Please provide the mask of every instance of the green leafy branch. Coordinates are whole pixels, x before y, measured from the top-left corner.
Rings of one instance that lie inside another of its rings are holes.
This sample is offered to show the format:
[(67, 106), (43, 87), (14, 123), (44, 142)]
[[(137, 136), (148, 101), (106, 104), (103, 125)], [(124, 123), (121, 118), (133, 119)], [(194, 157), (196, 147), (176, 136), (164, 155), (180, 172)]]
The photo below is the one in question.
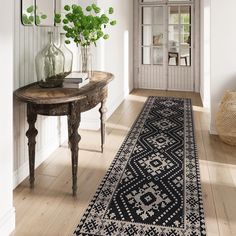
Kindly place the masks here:
[(22, 15), (22, 21), (24, 25), (33, 25), (34, 23), (34, 22), (38, 25), (40, 25), (42, 20), (43, 20), (47, 19), (47, 15), (46, 15), (42, 13), (40, 13), (35, 16), (35, 10), (37, 10), (37, 6), (35, 7), (32, 5), (28, 7)]
[(101, 10), (96, 4), (92, 4), (87, 6), (85, 10), (79, 5), (71, 5), (73, 6), (66, 5), (64, 8), (66, 12), (65, 16), (63, 20), (61, 14), (55, 14), (55, 23), (59, 23), (63, 22), (63, 28), (66, 32), (67, 39), (65, 42), (66, 44), (70, 44), (72, 39), (77, 45), (85, 46), (89, 46), (93, 43), (96, 46), (97, 41), (102, 38), (106, 40), (109, 39), (109, 35), (105, 33), (105, 30), (109, 25), (112, 26), (116, 25), (116, 20), (112, 20), (107, 16), (114, 13), (114, 10), (111, 6), (108, 10), (108, 14), (101, 14)]

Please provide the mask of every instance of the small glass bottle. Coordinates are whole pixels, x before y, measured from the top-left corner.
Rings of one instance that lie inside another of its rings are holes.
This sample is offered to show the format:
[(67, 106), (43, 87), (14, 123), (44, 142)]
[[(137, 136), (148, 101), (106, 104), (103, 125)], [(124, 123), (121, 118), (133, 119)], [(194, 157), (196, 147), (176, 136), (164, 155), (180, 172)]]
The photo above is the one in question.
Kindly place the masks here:
[(64, 66), (64, 70), (65, 76), (71, 73), (72, 71), (73, 55), (73, 54), (68, 48), (65, 43), (65, 33), (60, 33), (60, 42), (59, 49), (63, 52), (65, 60)]
[(38, 81), (40, 86), (45, 88), (49, 88), (58, 87), (62, 86), (64, 77), (64, 62), (65, 60), (63, 52), (55, 46), (53, 39), (53, 32), (48, 32), (48, 35), (49, 41), (45, 48), (40, 51), (37, 55), (35, 60), (36, 64), (36, 72)]
[(92, 53), (90, 51), (90, 46), (81, 46), (80, 49), (80, 70), (82, 73), (86, 73), (88, 74), (88, 78), (91, 78), (93, 73), (92, 66)]

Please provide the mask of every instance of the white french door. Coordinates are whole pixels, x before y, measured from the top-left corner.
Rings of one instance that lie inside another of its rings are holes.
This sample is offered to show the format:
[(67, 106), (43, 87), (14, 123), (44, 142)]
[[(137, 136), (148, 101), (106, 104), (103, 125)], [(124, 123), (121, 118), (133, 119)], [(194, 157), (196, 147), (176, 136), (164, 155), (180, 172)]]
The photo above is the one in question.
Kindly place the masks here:
[(159, 1), (155, 0), (140, 0), (138, 6), (139, 13), (138, 18), (139, 26), (135, 28), (138, 30), (138, 41), (136, 50), (138, 50), (138, 61), (137, 66), (138, 72), (137, 76), (136, 87), (141, 88), (154, 89), (188, 91), (195, 91), (194, 64), (195, 57), (194, 50), (194, 1), (186, 1), (174, 0), (170, 1), (166, 0)]

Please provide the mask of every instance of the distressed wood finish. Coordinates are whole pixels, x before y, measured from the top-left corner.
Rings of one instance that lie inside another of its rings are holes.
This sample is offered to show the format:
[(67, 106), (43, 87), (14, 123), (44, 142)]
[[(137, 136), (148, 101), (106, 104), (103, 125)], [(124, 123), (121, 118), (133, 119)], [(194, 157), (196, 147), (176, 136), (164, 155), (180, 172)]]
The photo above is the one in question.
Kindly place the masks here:
[(101, 108), (99, 109), (101, 122), (101, 150), (103, 153), (103, 148), (105, 141), (105, 115), (106, 111), (105, 104), (108, 93), (108, 84), (113, 78), (112, 74), (104, 72), (94, 72), (94, 75), (89, 84), (79, 89), (59, 88), (47, 89), (39, 87), (38, 83), (34, 83), (16, 90), (13, 94), (21, 101), (27, 103), (27, 119), (29, 126), (29, 128), (26, 134), (28, 141), (29, 156), (30, 182), (30, 187), (33, 188), (34, 186), (35, 153), (36, 139), (38, 132), (35, 126), (37, 115), (54, 116), (60, 116), (67, 115), (68, 119), (68, 134), (69, 144), (71, 151), (72, 173), (72, 185), (73, 195), (75, 196), (77, 192), (77, 178), (79, 143), (82, 137), (78, 134), (78, 130), (80, 122), (81, 113), (90, 110), (100, 103), (101, 103)]
[(91, 92), (88, 94), (87, 95), (86, 99), (81, 105), (81, 112), (84, 112), (89, 110), (99, 104), (99, 102), (103, 101), (107, 96), (108, 95), (108, 91), (107, 86), (102, 88), (100, 88)]
[(99, 110), (100, 114), (101, 126), (101, 148), (103, 154), (105, 139), (105, 125), (106, 115), (107, 109), (105, 103), (106, 105), (106, 99), (104, 96), (104, 98), (101, 102), (101, 106)]
[(72, 187), (73, 191), (73, 195), (75, 196), (77, 191), (77, 179), (78, 159), (78, 155), (79, 149), (78, 145), (80, 140), (81, 140), (81, 136), (78, 134), (78, 130), (80, 122), (80, 101), (77, 101), (70, 104), (70, 111), (68, 117), (68, 135), (70, 147), (72, 155), (71, 154), (72, 166), (72, 174), (73, 180), (72, 178), (73, 183)]
[(27, 121), (29, 125), (29, 128), (27, 132), (26, 131), (26, 135), (28, 138), (28, 143), (29, 161), (30, 180), (30, 187), (33, 188), (34, 186), (34, 182), (35, 178), (34, 178), (35, 160), (35, 153), (36, 137), (38, 133), (37, 128), (36, 130), (35, 125), (37, 118), (37, 112), (35, 108), (32, 104), (28, 104), (27, 109)]

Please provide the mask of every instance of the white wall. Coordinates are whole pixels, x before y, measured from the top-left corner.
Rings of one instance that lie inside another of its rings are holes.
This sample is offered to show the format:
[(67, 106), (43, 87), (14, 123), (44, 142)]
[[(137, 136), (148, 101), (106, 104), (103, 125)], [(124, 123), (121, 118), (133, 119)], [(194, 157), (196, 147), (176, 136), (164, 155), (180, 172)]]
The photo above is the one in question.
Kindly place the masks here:
[(5, 236), (9, 235), (14, 229), (15, 225), (15, 211), (13, 207), (12, 182), (13, 158), (13, 127), (12, 118), (13, 114), (12, 105), (13, 77), (13, 38), (14, 32), (13, 27), (14, 11), (13, 0), (0, 0), (0, 4), (2, 9), (0, 16), (0, 72), (1, 76), (0, 83), (0, 105), (1, 109), (0, 124), (0, 133), (1, 131), (0, 140), (0, 235)]
[(223, 95), (226, 90), (236, 90), (236, 60), (235, 56), (236, 50), (236, 30), (234, 30), (234, 26), (236, 21), (236, 16), (235, 12), (236, 6), (236, 0), (228, 0), (224, 3), (219, 0), (212, 0), (211, 3), (211, 68), (211, 82), (210, 86), (211, 90), (211, 130), (214, 134), (215, 130), (215, 123), (216, 113)]
[(111, 5), (115, 11), (113, 15), (111, 15), (112, 18), (117, 20), (117, 25), (109, 28), (108, 32), (110, 36), (110, 39), (106, 41), (102, 41), (99, 45), (98, 52), (96, 56), (98, 57), (98, 69), (108, 71), (115, 75), (115, 79), (111, 84), (109, 93), (110, 97), (108, 103), (108, 107), (110, 107), (109, 113), (115, 110), (117, 106), (133, 89), (133, 23), (133, 0), (109, 0), (111, 1), (103, 0), (98, 0), (98, 5), (104, 9), (108, 9)]
[(200, 42), (201, 48), (201, 76), (200, 83), (201, 85), (200, 92), (204, 107), (210, 108), (210, 52), (211, 29), (210, 6), (210, 0), (201, 0), (200, 4), (200, 8), (201, 34), (201, 44)]
[[(97, 48), (93, 48), (94, 64), (94, 70), (98, 70), (107, 71), (113, 73), (115, 77), (114, 81), (109, 86), (109, 93), (107, 103), (108, 112), (107, 113), (107, 118), (111, 115), (123, 100), (133, 89), (133, 0), (92, 0), (81, 2), (81, 4), (85, 6), (94, 2), (104, 10), (108, 10), (110, 6), (114, 7), (115, 13), (110, 16), (118, 21), (117, 25), (108, 29), (107, 32), (110, 36), (110, 39), (105, 41), (101, 40), (98, 44)], [(81, 127), (87, 129), (98, 129), (100, 124), (99, 121), (98, 107), (82, 115), (82, 120)]]

